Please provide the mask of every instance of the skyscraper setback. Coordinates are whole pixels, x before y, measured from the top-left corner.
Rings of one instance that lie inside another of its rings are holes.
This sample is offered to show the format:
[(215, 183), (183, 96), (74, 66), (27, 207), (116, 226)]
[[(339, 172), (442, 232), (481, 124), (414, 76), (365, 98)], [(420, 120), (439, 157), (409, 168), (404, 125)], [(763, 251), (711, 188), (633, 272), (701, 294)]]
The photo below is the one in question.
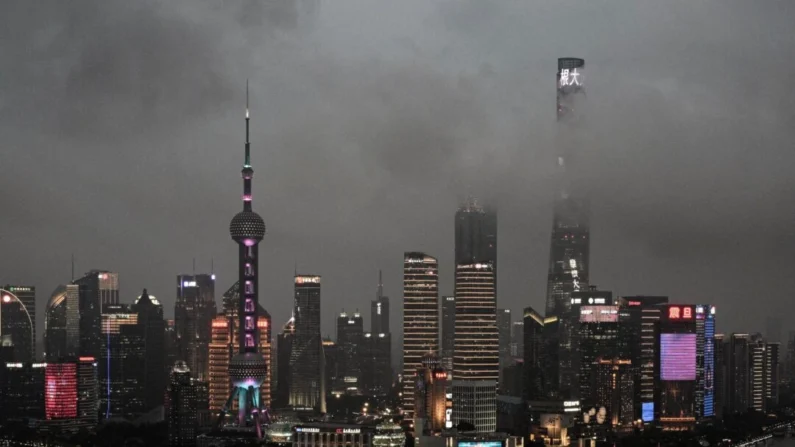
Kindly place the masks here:
[(402, 395), (403, 409), (406, 419), (414, 418), (414, 378), (417, 372), (418, 368), (422, 367), (422, 357), (429, 352), (438, 352), (439, 346), (439, 307), (438, 284), (438, 259), (421, 252), (406, 252), (404, 256), (403, 275), (403, 384)]

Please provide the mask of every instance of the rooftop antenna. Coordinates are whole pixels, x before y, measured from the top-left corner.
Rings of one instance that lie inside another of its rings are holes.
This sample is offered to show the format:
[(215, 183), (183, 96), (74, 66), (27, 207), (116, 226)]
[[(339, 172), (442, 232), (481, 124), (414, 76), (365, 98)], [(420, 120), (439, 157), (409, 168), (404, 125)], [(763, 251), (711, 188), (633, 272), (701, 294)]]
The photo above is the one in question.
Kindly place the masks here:
[(193, 269), (193, 274), (195, 277), (195, 264), (196, 260), (194, 256), (193, 261), (193, 266), (192, 271)]
[(74, 270), (75, 264), (74, 254), (72, 252), (71, 259), (71, 281), (73, 284), (74, 280), (74, 274), (75, 268)]
[(214, 274), (214, 261), (212, 257), (211, 258), (211, 274)]

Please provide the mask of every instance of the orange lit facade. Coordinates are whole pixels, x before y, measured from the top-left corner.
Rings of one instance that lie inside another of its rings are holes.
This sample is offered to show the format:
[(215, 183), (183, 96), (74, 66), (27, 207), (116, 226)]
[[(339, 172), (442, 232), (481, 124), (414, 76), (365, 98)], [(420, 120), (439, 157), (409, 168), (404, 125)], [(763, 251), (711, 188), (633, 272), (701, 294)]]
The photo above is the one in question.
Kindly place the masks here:
[[(232, 384), (230, 380), (228, 371), (231, 358), (236, 351), (237, 337), (233, 327), (234, 323), (237, 319), (236, 311), (232, 308), (228, 308), (229, 316), (222, 314), (212, 320), (211, 329), (211, 338), (209, 346), (209, 406), (211, 413), (216, 413), (222, 408), (229, 396), (232, 389)], [(260, 352), (266, 360), (268, 374), (260, 389), (260, 397), (264, 406), (270, 407), (272, 398), (271, 391), (272, 364), (271, 337), (271, 317), (264, 309), (260, 309), (259, 317), (257, 322), (260, 334)], [(233, 403), (233, 409), (237, 408), (237, 399)]]

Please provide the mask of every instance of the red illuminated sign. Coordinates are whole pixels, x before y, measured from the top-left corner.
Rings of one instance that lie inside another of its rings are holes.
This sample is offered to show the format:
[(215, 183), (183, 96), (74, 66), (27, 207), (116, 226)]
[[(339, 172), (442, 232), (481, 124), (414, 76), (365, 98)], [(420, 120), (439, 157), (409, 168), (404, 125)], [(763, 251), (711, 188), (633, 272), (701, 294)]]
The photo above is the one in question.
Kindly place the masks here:
[(640, 306), (641, 304), (641, 302), (639, 301), (628, 301), (627, 305), (628, 304), (630, 306)]
[(693, 313), (693, 306), (670, 306), (668, 309), (668, 320), (692, 320), (694, 316)]

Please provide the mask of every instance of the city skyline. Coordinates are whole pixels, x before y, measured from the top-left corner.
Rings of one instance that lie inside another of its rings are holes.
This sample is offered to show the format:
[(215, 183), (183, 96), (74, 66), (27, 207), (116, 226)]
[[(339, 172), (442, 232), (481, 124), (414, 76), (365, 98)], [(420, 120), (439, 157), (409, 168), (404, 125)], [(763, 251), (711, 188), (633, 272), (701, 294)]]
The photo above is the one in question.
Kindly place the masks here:
[[(293, 264), (323, 276), (322, 335), (331, 334), (338, 309), (367, 309), (379, 268), (384, 272), (385, 293), (393, 298), (392, 328), (400, 327), (401, 254), (420, 250), (439, 259), (440, 297), (453, 293), (453, 213), (469, 192), (496, 205), (500, 217), (499, 306), (519, 315), (525, 306), (543, 310), (551, 217), (554, 115), (550, 115), (552, 71), (557, 56), (583, 56), (588, 62), (589, 107), (604, 111), (587, 123), (594, 139), (582, 162), (593, 169), (581, 175), (593, 187), (590, 282), (615, 295), (667, 295), (672, 303), (711, 302), (721, 311), (719, 333), (761, 330), (766, 316), (791, 313), (792, 262), (775, 248), (793, 243), (791, 199), (790, 156), (782, 151), (793, 132), (784, 125), (792, 92), (780, 90), (788, 67), (776, 68), (765, 82), (716, 58), (713, 44), (747, 67), (764, 67), (787, 42), (786, 13), (736, 4), (729, 13), (712, 1), (688, 15), (681, 37), (662, 41), (659, 27), (625, 31), (646, 46), (636, 49), (592, 17), (587, 6), (571, 5), (565, 12), (575, 23), (561, 43), (517, 49), (512, 43), (487, 54), (465, 44), (497, 29), (502, 42), (533, 42), (540, 32), (552, 37), (562, 31), (549, 25), (527, 26), (527, 6), (492, 3), (489, 18), (479, 19), (475, 5), (365, 5), (350, 1), (321, 7), (317, 23), (282, 24), (286, 39), (255, 36), (258, 24), (243, 23), (238, 10), (213, 16), (200, 5), (161, 6), (139, 11), (134, 27), (125, 7), (102, 5), (94, 15), (73, 15), (74, 27), (102, 23), (133, 35), (96, 43), (69, 33), (58, 41), (30, 39), (59, 23), (59, 7), (26, 11), (40, 23), (11, 19), (10, 39), (0, 45), (20, 60), (0, 89), (9, 102), (19, 104), (1, 125), (11, 151), (0, 154), (0, 162), (16, 167), (0, 179), (7, 218), (0, 225), (0, 251), (0, 284), (34, 285), (37, 292), (37, 346), (41, 343), (45, 302), (57, 285), (68, 283), (73, 253), (80, 273), (99, 268), (119, 273), (121, 301), (129, 305), (144, 287), (160, 300), (168, 317), (174, 317), (173, 276), (190, 271), (195, 257), (198, 272), (209, 273), (211, 258), (221, 291), (235, 283), (235, 254), (223, 232), (239, 195), (239, 185), (225, 181), (239, 171), (239, 120), (244, 79), (249, 76), (263, 123), (252, 130), (257, 146), (259, 211), (268, 218), (270, 238), (263, 250), (261, 302), (278, 323), (290, 318)], [(387, 45), (384, 64), (369, 71), (370, 50), (346, 45), (359, 34), (371, 33), (379, 25), (387, 37), (425, 48), (410, 65), (404, 49)], [(400, 26), (423, 21), (440, 26), (449, 37), (432, 37), (410, 25), (404, 32), (380, 19), (362, 28), (340, 32), (353, 22), (356, 10), (388, 13)], [(767, 27), (776, 38), (757, 39), (753, 28), (707, 40), (732, 13)], [(31, 77), (36, 61), (50, 61), (49, 49), (73, 55), (74, 69), (51, 69)], [(140, 84), (111, 67), (127, 58), (149, 69)], [(615, 0), (606, 5), (640, 23), (660, 12), (653, 4), (629, 13)], [(179, 48), (182, 31), (195, 46), (165, 68), (157, 57)], [(368, 114), (366, 104), (381, 91), (386, 91), (385, 123)], [(310, 92), (349, 114), (327, 115), (311, 96), (295, 90), (307, 83)], [(333, 88), (323, 88), (306, 73), (288, 79), (305, 62)], [(125, 41), (155, 42), (153, 56), (140, 54)], [(74, 82), (99, 60), (96, 83)], [(683, 49), (679, 38), (713, 43)], [(19, 53), (20, 41), (36, 41), (32, 53)], [(327, 42), (318, 55), (308, 49), (321, 40)], [(427, 125), (410, 119), (430, 111)], [(213, 24), (196, 31), (189, 20)], [(439, 57), (447, 45), (455, 61)], [(756, 304), (736, 313), (750, 296)], [(178, 16), (171, 31), (161, 22)], [(365, 130), (355, 122), (363, 121), (379, 132)], [(262, 62), (276, 58), (281, 69)], [(660, 21), (671, 26), (671, 12)]]

